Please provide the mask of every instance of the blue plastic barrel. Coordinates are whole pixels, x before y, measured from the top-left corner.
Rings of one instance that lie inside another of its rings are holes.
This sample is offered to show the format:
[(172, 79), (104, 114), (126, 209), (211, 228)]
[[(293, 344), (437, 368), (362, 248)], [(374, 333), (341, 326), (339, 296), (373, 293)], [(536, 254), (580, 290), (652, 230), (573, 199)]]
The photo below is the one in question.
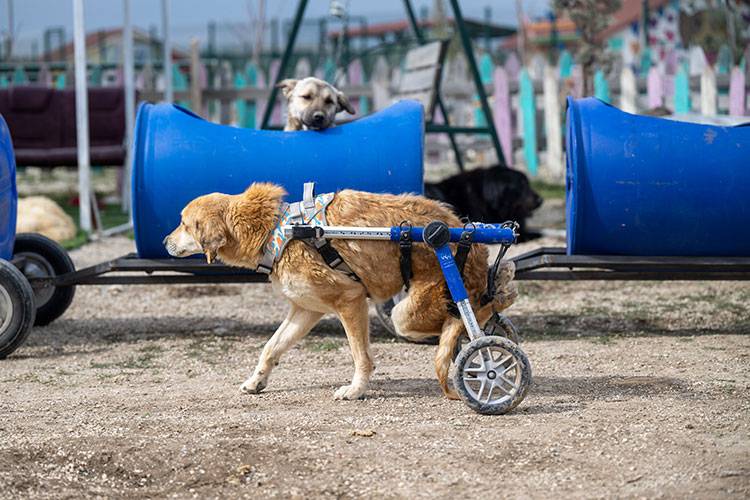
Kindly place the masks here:
[(164, 104), (142, 104), (136, 120), (132, 183), (134, 230), (138, 253), (143, 259), (168, 257), (161, 240), (180, 223), (180, 211), (191, 199), (212, 192), (238, 194), (255, 181), (267, 181), (282, 185), (289, 193), (288, 200), (301, 200), (303, 182), (315, 181), (318, 194), (348, 188), (377, 192), (402, 193), (421, 193), (423, 189), (423, 108), (417, 101), (400, 101), (385, 110), (353, 122), (321, 132), (305, 131), (291, 132), (251, 130), (209, 123), (179, 106)]
[(15, 235), (17, 198), (16, 183), (15, 160), (9, 128), (0, 114), (0, 258), (8, 260), (12, 257)]
[(625, 113), (594, 98), (569, 99), (567, 118), (567, 240), (568, 254), (654, 256), (750, 256), (750, 124), (732, 127), (696, 124)]

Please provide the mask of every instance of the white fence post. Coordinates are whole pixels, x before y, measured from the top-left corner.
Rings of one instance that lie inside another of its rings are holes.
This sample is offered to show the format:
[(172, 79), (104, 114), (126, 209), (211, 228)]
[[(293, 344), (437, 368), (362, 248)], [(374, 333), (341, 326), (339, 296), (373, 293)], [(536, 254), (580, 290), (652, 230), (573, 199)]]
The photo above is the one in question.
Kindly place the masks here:
[(705, 66), (702, 71), (701, 76), (701, 81), (700, 90), (701, 96), (700, 100), (701, 102), (700, 109), (702, 114), (708, 116), (715, 116), (717, 113), (717, 92), (716, 77), (714, 72), (710, 66)]
[(630, 67), (624, 67), (620, 76), (621, 95), (620, 104), (622, 110), (631, 113), (637, 113), (637, 100), (638, 94), (636, 77), (633, 71)]

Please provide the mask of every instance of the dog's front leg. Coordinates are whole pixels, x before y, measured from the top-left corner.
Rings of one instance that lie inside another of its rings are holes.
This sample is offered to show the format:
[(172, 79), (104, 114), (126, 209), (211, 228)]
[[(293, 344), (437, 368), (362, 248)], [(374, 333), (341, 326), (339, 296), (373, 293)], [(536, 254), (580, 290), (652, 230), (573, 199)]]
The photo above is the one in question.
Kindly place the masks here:
[(369, 322), (368, 309), (366, 297), (362, 296), (345, 304), (338, 308), (337, 312), (346, 332), (355, 366), (354, 376), (350, 385), (343, 386), (336, 391), (333, 399), (346, 400), (362, 398), (369, 384), (370, 376), (374, 368), (370, 351), (369, 338)]
[(241, 391), (248, 393), (259, 393), (265, 388), (271, 371), (278, 363), (281, 356), (303, 338), (321, 318), (323, 313), (307, 310), (292, 303), (287, 316), (271, 338), (265, 345), (253, 375), (242, 384)]

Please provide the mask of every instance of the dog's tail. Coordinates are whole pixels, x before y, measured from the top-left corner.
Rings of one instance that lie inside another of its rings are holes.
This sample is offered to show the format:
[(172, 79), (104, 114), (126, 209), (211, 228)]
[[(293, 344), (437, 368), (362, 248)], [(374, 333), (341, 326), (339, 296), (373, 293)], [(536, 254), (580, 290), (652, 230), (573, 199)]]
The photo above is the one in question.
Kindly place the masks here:
[(450, 315), (444, 322), (435, 359), (435, 367), (438, 380), (443, 392), (448, 399), (459, 399), (456, 391), (448, 385), (448, 375), (453, 356), (460, 337), (464, 332), (465, 328), (461, 320)]

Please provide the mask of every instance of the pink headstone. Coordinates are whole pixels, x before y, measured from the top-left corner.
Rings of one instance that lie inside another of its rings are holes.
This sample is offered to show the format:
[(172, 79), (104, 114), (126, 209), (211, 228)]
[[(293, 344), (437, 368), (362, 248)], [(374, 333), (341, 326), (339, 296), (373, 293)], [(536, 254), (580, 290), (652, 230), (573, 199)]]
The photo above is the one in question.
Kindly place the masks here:
[(114, 85), (117, 86), (123, 86), (124, 84), (124, 72), (122, 68), (118, 67), (115, 71)]
[(521, 66), (518, 58), (513, 51), (508, 57), (504, 65), (509, 80), (516, 81), (520, 72)]
[(512, 134), (511, 105), (509, 87), (509, 80), (507, 70), (501, 67), (495, 69), (493, 77), (494, 89), (494, 99), (493, 110), (495, 125), (506, 161), (509, 166), (513, 166)]
[(350, 85), (363, 85), (363, 70), (361, 62), (357, 59), (350, 63), (348, 70), (348, 79)]
[(648, 108), (651, 109), (659, 107), (663, 105), (664, 87), (663, 77), (660, 71), (657, 67), (651, 67), (648, 73), (647, 80), (647, 98)]
[(745, 76), (740, 68), (735, 66), (732, 70), (730, 79), (729, 94), (729, 114), (733, 116), (743, 116), (745, 113), (745, 102), (746, 98), (745, 89)]

